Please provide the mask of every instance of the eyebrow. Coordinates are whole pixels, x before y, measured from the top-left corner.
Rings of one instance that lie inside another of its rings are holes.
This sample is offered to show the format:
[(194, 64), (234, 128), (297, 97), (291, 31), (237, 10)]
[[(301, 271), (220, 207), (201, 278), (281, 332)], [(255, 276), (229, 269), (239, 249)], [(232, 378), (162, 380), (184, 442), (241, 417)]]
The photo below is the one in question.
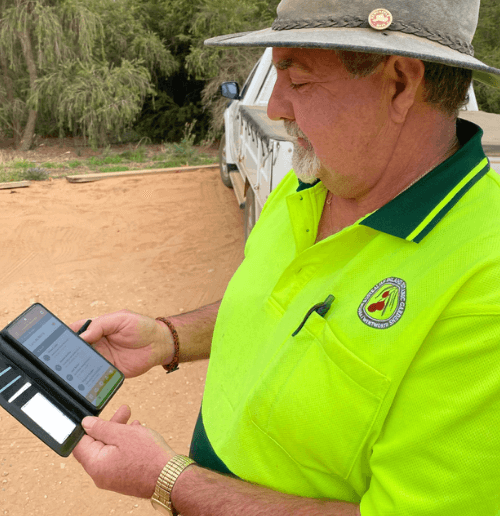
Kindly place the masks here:
[(311, 73), (310, 72), (309, 68), (304, 65), (301, 64), (294, 60), (289, 58), (290, 59), (283, 59), (275, 63), (273, 61), (273, 65), (279, 70), (286, 70), (290, 68), (291, 67), (295, 67), (302, 71), (309, 73)]

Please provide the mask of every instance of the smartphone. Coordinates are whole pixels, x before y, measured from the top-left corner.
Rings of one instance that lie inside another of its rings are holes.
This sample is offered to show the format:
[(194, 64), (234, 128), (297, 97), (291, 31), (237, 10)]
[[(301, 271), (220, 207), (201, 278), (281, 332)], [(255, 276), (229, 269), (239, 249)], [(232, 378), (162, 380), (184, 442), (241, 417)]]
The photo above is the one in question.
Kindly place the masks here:
[(66, 391), (77, 401), (91, 413), (97, 415), (115, 393), (123, 382), (124, 376), (121, 372), (75, 333), (43, 305), (36, 303), (30, 307), (5, 328), (2, 332), (3, 337), (32, 363)]

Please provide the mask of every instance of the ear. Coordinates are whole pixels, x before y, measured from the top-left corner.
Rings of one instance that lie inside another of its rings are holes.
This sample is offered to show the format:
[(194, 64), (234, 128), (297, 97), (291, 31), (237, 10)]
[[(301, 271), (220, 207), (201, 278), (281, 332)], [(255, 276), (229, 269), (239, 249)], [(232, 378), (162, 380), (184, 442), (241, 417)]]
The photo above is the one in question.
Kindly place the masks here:
[(412, 58), (400, 56), (390, 56), (384, 68), (384, 75), (389, 84), (390, 103), (389, 108), (389, 114), (394, 123), (400, 124), (405, 122), (409, 111), (415, 103), (422, 100), (425, 68), (423, 61)]

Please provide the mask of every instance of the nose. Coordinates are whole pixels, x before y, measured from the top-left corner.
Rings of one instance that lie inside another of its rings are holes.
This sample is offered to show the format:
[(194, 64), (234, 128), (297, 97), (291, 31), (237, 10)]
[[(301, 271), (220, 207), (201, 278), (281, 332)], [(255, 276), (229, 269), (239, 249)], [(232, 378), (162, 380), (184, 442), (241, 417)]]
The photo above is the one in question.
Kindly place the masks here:
[(285, 85), (283, 80), (280, 80), (279, 73), (270, 98), (268, 102), (267, 111), (268, 117), (272, 120), (279, 120), (283, 119), (294, 120), (294, 116), (293, 107), (290, 101), (286, 98)]

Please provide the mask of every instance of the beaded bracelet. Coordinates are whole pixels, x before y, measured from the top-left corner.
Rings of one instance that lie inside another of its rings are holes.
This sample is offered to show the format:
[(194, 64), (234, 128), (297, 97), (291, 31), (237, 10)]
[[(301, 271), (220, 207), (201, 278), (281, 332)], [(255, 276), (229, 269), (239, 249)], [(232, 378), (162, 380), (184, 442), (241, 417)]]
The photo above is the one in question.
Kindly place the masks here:
[(179, 357), (180, 351), (178, 334), (174, 326), (168, 319), (162, 317), (158, 317), (155, 319), (165, 323), (171, 332), (173, 338), (174, 344), (174, 355), (172, 361), (168, 364), (162, 366), (168, 374), (179, 369)]

